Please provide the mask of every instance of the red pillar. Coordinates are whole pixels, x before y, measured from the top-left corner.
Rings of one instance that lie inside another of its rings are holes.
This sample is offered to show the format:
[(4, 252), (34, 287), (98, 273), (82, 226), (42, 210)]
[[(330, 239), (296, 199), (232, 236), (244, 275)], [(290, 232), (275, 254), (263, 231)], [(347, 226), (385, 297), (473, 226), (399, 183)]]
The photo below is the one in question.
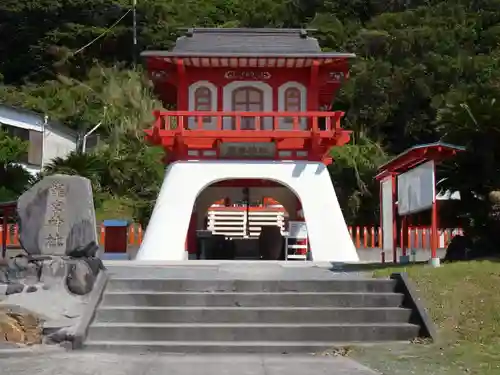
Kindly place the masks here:
[(2, 217), (3, 218), (2, 223), (2, 258), (5, 258), (6, 254), (7, 244), (7, 229), (8, 231), (7, 220), (8, 214), (7, 209), (4, 208), (3, 210)]
[(401, 235), (400, 241), (402, 253), (402, 256), (406, 256), (407, 250), (406, 240), (407, 234), (407, 227), (408, 229), (407, 221), (407, 217), (405, 216), (404, 215), (401, 219), (401, 232), (400, 237)]
[(188, 110), (188, 87), (186, 77), (186, 72), (184, 62), (181, 58), (177, 62), (178, 85), (177, 92), (177, 110), (184, 111)]
[(316, 59), (312, 63), (310, 73), (310, 82), (307, 94), (307, 110), (312, 111), (318, 111), (319, 94), (318, 89), (319, 67), (319, 63)]
[[(431, 221), (431, 265), (435, 267), (440, 267), (440, 261), (437, 256), (438, 240), (438, 210), (436, 196), (435, 191), (434, 194), (432, 206)], [(434, 167), (434, 176), (436, 172), (435, 164)]]
[(433, 259), (437, 258), (438, 238), (438, 228), (437, 221), (438, 223), (437, 207), (437, 203), (435, 199), (432, 205), (431, 229), (431, 258)]
[(398, 214), (396, 205), (397, 197), (397, 193), (396, 182), (397, 184), (396, 176), (393, 175), (391, 178), (392, 178), (392, 197), (393, 219), (393, 262), (397, 264), (397, 233), (398, 235), (397, 226), (397, 216)]

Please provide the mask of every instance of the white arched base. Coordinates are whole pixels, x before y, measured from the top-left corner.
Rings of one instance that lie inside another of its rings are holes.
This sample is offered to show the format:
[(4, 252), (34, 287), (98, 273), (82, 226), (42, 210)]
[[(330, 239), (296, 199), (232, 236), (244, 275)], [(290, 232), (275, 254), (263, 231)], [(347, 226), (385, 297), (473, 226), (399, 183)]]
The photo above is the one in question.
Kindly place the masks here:
[(145, 261), (181, 261), (186, 259), (185, 250), (186, 235), (196, 199), (205, 188), (216, 182), (231, 179), (268, 179), (282, 184), (294, 192), (300, 200), (307, 225), (311, 252), (313, 261), (349, 262), (358, 262), (359, 259), (344, 219), (327, 169), (323, 163), (317, 162), (289, 161), (180, 161), (172, 164), (167, 168), (165, 178), (141, 246), (135, 259)]

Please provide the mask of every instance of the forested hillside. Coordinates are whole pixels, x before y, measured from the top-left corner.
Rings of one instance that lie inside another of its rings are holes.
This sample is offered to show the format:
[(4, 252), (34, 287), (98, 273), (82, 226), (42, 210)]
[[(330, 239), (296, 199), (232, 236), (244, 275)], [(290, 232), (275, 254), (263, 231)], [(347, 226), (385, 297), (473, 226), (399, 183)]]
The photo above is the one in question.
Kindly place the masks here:
[(158, 167), (160, 154), (142, 143), (141, 129), (148, 125), (150, 109), (159, 106), (135, 61), (140, 50), (169, 48), (181, 32), (180, 27), (305, 27), (317, 29), (316, 36), (325, 50), (354, 52), (359, 56), (353, 63), (351, 77), (335, 101), (335, 108), (348, 112), (342, 124), (354, 131), (353, 142), (348, 147), (334, 151), (336, 161), (330, 169), (341, 194), (341, 201), (349, 221), (359, 223), (376, 222), (378, 194), (373, 179), (375, 167), (389, 157), (415, 144), (440, 140), (467, 146), (469, 150), (440, 173), (448, 179), (441, 185), (457, 188), (462, 192), (464, 212), (474, 216), (476, 225), (494, 219), (500, 190), (500, 126), (497, 122), (500, 116), (500, 0), (397, 0), (393, 1), (371, 0), (137, 0), (138, 52), (133, 47), (131, 0), (2, 0), (0, 7), (0, 101), (44, 112), (77, 129), (89, 129), (102, 120), (106, 146), (91, 156), (74, 155), (71, 160), (59, 160), (48, 169), (85, 174), (92, 178), (102, 202), (114, 197), (130, 202), (134, 216), (147, 217), (148, 203), (155, 196), (162, 171)]

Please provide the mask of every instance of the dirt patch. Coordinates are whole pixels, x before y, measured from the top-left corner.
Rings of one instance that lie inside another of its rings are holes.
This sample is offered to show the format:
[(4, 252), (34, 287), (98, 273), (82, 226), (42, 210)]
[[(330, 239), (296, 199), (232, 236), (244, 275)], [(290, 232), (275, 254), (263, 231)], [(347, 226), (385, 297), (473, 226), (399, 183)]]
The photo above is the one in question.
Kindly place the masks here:
[(5, 342), (28, 345), (38, 344), (42, 343), (42, 333), (41, 320), (33, 313), (21, 311), (15, 311), (7, 307), (0, 307), (0, 342)]

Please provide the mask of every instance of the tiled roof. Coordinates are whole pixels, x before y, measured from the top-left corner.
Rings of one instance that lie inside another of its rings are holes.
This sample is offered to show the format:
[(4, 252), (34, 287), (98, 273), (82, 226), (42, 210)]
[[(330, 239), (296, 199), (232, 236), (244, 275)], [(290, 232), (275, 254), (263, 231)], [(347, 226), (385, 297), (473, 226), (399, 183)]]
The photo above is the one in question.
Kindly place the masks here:
[(253, 53), (298, 54), (314, 54), (322, 52), (316, 39), (308, 36), (306, 30), (300, 29), (278, 29), (264, 28), (260, 29), (242, 28), (231, 29), (217, 28), (194, 28), (187, 31), (186, 35), (177, 39), (176, 44), (172, 52), (177, 53)]

